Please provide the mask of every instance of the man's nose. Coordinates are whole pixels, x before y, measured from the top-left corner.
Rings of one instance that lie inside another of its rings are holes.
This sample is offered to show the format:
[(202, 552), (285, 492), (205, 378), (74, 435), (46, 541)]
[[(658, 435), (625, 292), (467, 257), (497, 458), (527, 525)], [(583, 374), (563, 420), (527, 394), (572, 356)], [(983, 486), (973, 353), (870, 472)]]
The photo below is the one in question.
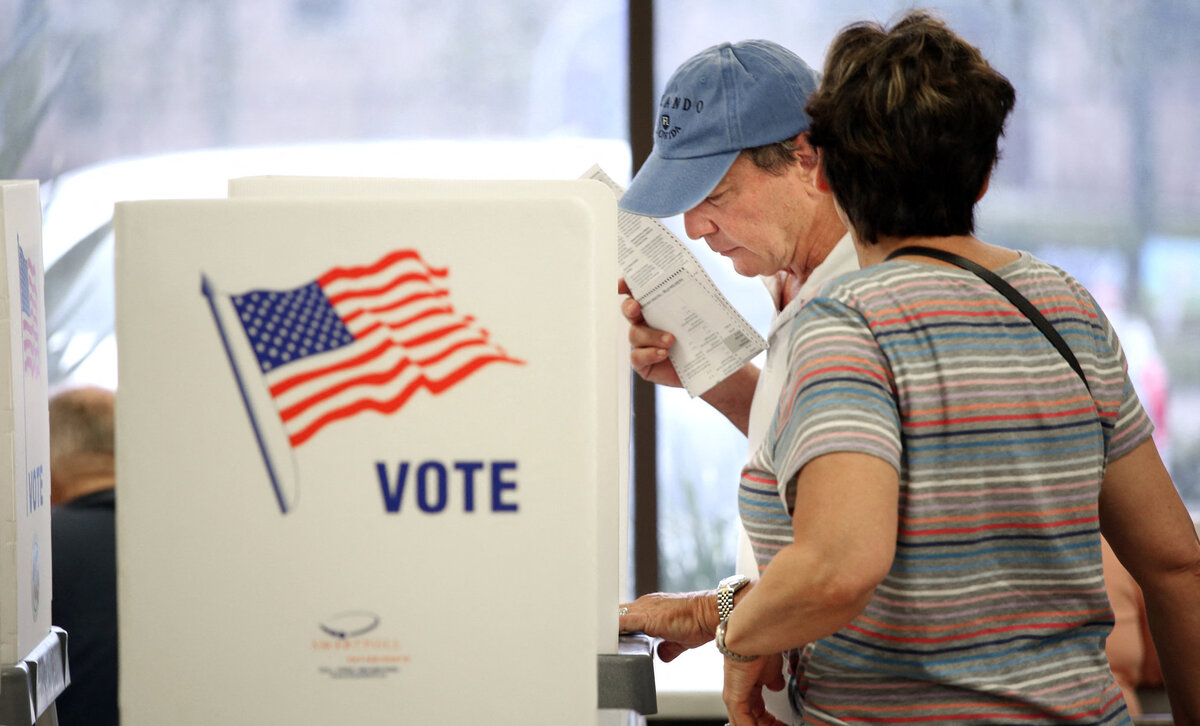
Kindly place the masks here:
[(716, 232), (717, 227), (708, 216), (699, 211), (699, 206), (684, 213), (683, 217), (685, 232), (690, 239), (696, 240)]

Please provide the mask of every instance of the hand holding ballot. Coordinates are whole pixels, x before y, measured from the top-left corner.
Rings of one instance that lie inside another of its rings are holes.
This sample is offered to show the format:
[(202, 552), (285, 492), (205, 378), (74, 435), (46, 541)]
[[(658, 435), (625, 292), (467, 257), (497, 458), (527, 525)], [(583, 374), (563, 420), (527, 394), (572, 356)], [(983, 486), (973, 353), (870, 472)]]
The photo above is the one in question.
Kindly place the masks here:
[[(670, 326), (672, 334), (667, 353), (673, 373), (680, 382), (668, 384), (684, 387), (692, 397), (703, 394), (741, 369), (767, 345), (762, 337), (726, 300), (688, 248), (658, 220), (624, 211), (618, 211), (618, 259), (626, 291), (638, 301), (639, 313), (657, 330)], [(605, 182), (618, 196), (625, 191), (595, 165), (583, 177)]]
[(631, 366), (640, 377), (651, 383), (673, 387), (682, 387), (682, 383), (668, 355), (669, 348), (675, 343), (675, 336), (668, 332), (651, 327), (645, 320), (640, 303), (633, 297), (625, 278), (618, 280), (618, 293), (631, 296), (621, 301), (621, 313), (630, 324), (629, 339), (632, 346), (631, 357)]
[[(631, 368), (643, 379), (650, 383), (673, 387), (685, 387), (670, 355), (670, 348), (676, 343), (676, 335), (654, 327), (644, 319), (641, 303), (632, 294), (625, 279), (618, 280), (618, 293), (631, 296), (621, 302), (621, 312), (629, 324), (629, 340), (632, 346), (630, 357)], [(699, 396), (728, 419), (743, 434), (748, 432), (751, 404), (760, 372), (753, 362), (747, 362)]]

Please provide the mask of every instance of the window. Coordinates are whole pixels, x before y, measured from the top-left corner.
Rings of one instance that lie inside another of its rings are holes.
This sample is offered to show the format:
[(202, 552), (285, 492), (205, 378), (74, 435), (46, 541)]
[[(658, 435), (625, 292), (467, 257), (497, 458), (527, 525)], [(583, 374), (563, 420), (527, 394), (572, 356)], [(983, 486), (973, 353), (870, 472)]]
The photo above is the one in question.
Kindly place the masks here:
[(617, 180), (627, 181), (630, 170), (626, 117), (626, 5), (614, 0), (576, 4), (539, 0), (498, 3), (475, 0), (382, 3), (371, 0), (262, 0), (258, 2), (170, 0), (98, 0), (81, 5), (67, 0), (24, 0), (0, 13), (0, 33), (13, 49), (0, 72), (3, 113), (3, 176), (41, 179), (44, 198), (51, 385), (68, 380), (115, 384), (115, 347), (112, 340), (112, 243), (108, 223), (115, 200), (171, 197), (221, 197), (229, 176), (272, 173), (479, 178), (576, 178), (598, 161)]

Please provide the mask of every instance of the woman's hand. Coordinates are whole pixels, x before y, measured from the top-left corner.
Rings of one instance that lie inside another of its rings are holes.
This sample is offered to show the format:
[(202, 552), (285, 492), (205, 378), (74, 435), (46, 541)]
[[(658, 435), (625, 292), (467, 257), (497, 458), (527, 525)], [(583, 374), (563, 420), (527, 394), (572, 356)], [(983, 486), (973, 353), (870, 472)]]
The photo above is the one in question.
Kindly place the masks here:
[(782, 654), (772, 654), (747, 662), (738, 662), (728, 658), (724, 658), (724, 685), (722, 696), (732, 726), (788, 726), (770, 714), (765, 705), (762, 693), (763, 686), (777, 692), (786, 686), (782, 671)]
[(715, 590), (687, 593), (655, 593), (644, 595), (633, 602), (623, 605), (624, 613), (620, 618), (620, 631), (624, 633), (641, 632), (664, 641), (658, 645), (658, 655), (662, 661), (669, 662), (686, 650), (701, 645), (713, 639), (717, 621), (716, 596)]

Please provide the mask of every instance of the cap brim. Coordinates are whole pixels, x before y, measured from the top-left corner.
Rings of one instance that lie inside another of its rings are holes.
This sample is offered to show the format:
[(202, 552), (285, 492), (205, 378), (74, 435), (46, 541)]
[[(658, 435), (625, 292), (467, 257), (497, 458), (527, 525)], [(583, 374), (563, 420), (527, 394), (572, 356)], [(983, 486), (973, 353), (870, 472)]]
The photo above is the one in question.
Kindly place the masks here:
[(704, 200), (721, 181), (739, 154), (739, 150), (709, 156), (683, 159), (666, 159), (653, 153), (647, 158), (619, 202), (619, 209), (637, 214), (654, 217), (669, 217), (688, 211)]

